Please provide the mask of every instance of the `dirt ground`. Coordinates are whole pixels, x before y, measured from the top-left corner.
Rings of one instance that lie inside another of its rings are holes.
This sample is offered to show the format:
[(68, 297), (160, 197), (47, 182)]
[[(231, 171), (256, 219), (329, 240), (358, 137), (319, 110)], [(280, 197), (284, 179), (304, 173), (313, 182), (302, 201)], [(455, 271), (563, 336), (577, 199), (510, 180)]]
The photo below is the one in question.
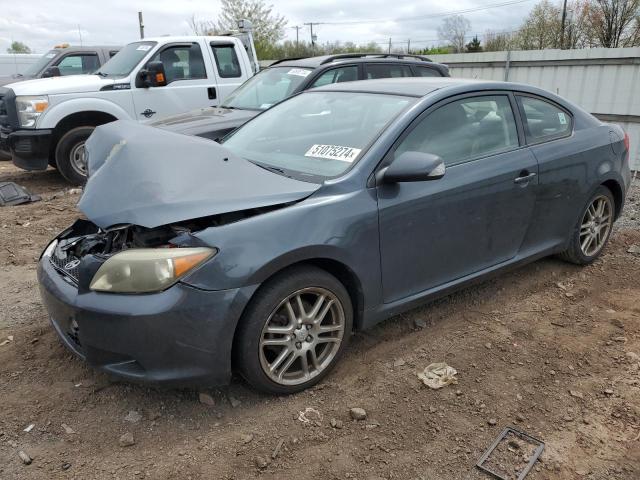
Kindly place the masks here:
[[(228, 389), (208, 390), (213, 406), (200, 402), (198, 390), (162, 390), (119, 382), (89, 368), (65, 350), (50, 327), (36, 288), (35, 261), (48, 240), (74, 220), (79, 193), (69, 190), (54, 170), (38, 173), (21, 172), (8, 163), (0, 161), (0, 180), (17, 181), (45, 198), (40, 203), (0, 209), (0, 298), (0, 479), (294, 479), (384, 479), (445, 480), (490, 478), (476, 469), (475, 462), (506, 426), (514, 426), (545, 442), (545, 450), (527, 479), (640, 479), (640, 255), (628, 252), (632, 245), (640, 246), (640, 181), (635, 181), (623, 220), (619, 222), (605, 255), (593, 265), (581, 268), (548, 258), (389, 320), (370, 331), (357, 334), (341, 363), (321, 386), (287, 398), (258, 395), (237, 378)], [(416, 373), (432, 362), (446, 362), (458, 371), (458, 383), (434, 391), (421, 384)], [(352, 406), (366, 409), (366, 419), (357, 421), (349, 418)], [(33, 460), (27, 466), (19, 456), (21, 450)]]

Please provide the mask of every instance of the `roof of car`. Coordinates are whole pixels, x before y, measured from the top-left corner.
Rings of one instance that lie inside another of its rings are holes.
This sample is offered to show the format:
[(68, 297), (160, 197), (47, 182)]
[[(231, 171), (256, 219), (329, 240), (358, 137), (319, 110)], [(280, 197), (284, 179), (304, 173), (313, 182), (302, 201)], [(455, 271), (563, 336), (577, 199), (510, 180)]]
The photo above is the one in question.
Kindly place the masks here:
[(397, 78), (375, 79), (329, 84), (312, 90), (320, 90), (347, 91), (392, 94), (421, 97), (441, 88), (471, 84), (496, 83), (479, 80), (447, 77), (405, 77), (403, 78)]
[(303, 58), (295, 58), (279, 60), (269, 66), (305, 67), (310, 68), (317, 68), (323, 65), (333, 65), (337, 63), (344, 62), (356, 63), (363, 62), (401, 62), (422, 63), (431, 64), (435, 63), (426, 57), (418, 55), (390, 54), (375, 53), (355, 53), (351, 54), (340, 54), (319, 56)]

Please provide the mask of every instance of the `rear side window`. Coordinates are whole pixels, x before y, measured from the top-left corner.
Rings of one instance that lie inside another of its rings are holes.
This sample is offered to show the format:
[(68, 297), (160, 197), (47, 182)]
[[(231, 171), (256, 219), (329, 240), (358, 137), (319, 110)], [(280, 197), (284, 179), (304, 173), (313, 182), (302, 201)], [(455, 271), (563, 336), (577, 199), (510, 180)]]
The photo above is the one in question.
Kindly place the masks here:
[(87, 74), (92, 73), (99, 67), (97, 54), (82, 54), (80, 55), (69, 55), (65, 57), (59, 62), (58, 67), (62, 76), (69, 75)]
[(220, 77), (225, 78), (234, 78), (241, 77), (242, 74), (238, 58), (236, 53), (234, 44), (212, 44), (212, 49)]
[(365, 64), (365, 79), (395, 78), (400, 77), (412, 77), (410, 66), (399, 64), (374, 64)]
[(328, 70), (321, 74), (313, 83), (310, 88), (318, 87), (334, 83), (348, 82), (358, 80), (358, 75), (357, 66), (353, 65), (341, 67)]
[(436, 69), (428, 67), (418, 66), (413, 66), (416, 76), (421, 77), (441, 77), (441, 75)]
[(570, 135), (572, 130), (572, 117), (567, 111), (551, 103), (538, 98), (522, 96), (517, 96), (525, 127), (525, 132), (528, 142), (533, 143), (562, 137)]
[(465, 98), (448, 103), (440, 107), (421, 120), (396, 149), (395, 157), (406, 151), (416, 151), (438, 155), (442, 158), (447, 166), (453, 165), (477, 158), (511, 150), (519, 146), (516, 124), (510, 102), (506, 95), (492, 95)]
[(198, 44), (194, 43), (190, 45), (176, 45), (168, 47), (155, 54), (151, 61), (161, 61), (164, 67), (167, 83), (180, 80), (200, 79), (207, 78), (206, 72), (201, 50)]

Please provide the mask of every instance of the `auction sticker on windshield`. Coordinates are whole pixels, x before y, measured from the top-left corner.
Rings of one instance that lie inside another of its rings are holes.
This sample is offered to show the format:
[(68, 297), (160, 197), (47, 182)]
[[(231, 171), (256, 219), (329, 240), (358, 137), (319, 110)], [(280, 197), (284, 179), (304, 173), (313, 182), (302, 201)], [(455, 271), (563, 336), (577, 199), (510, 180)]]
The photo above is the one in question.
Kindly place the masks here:
[(308, 76), (311, 72), (310, 70), (295, 68), (291, 68), (286, 74), (293, 75), (304, 77)]
[(312, 157), (343, 161), (351, 163), (356, 159), (361, 150), (357, 148), (332, 145), (316, 145), (318, 144), (312, 146), (305, 154), (306, 157)]

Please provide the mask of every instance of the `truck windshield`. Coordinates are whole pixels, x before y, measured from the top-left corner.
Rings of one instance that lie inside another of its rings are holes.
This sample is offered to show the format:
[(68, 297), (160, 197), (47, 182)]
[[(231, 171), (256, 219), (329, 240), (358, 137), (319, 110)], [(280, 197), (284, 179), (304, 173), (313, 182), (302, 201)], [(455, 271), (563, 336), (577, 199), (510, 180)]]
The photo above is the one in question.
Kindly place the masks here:
[(24, 74), (26, 76), (37, 76), (52, 60), (54, 58), (59, 54), (59, 50), (52, 50), (41, 56), (38, 60), (27, 69)]
[(158, 42), (148, 41), (129, 43), (99, 69), (95, 74), (108, 77), (124, 77), (130, 74), (131, 72)]
[(311, 181), (340, 176), (359, 160), (366, 149), (398, 114), (414, 102), (415, 98), (396, 95), (331, 91), (311, 91), (291, 98), (259, 115), (229, 136), (222, 144), (235, 154), (276, 173)]
[(231, 94), (224, 103), (223, 107), (242, 109), (259, 110), (264, 110), (268, 108), (293, 94), (299, 86), (311, 72), (311, 69), (303, 68), (281, 67), (273, 67), (262, 71), (248, 80)]

